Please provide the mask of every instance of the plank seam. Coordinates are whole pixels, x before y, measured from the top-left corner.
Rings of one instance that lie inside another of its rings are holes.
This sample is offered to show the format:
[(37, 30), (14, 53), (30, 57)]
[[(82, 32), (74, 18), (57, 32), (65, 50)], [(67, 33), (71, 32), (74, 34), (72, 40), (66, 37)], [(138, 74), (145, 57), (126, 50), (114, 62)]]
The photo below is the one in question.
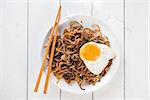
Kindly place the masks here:
[(26, 92), (26, 94), (27, 98), (26, 96), (27, 100), (28, 100), (28, 72), (29, 60), (28, 62), (29, 58), (29, 0), (27, 0), (27, 84), (26, 82), (27, 86), (26, 89), (27, 87)]
[(59, 91), (59, 100), (61, 100), (61, 88)]
[(150, 98), (150, 66), (149, 68), (150, 64), (150, 61), (149, 63), (150, 59), (150, 39), (149, 41), (150, 33), (149, 35), (150, 31), (150, 26), (149, 28), (150, 24), (150, 12), (149, 14), (150, 6), (150, 2), (148, 0), (148, 92), (147, 95), (149, 100)]
[(123, 97), (124, 95), (124, 100), (126, 100), (126, 85), (125, 82), (126, 84), (125, 78), (126, 80), (126, 70), (125, 65), (126, 67), (125, 61), (126, 63), (125, 58), (126, 58), (125, 55), (126, 55), (125, 50), (125, 44), (126, 46), (125, 39), (126, 39), (125, 36), (126, 36), (125, 33), (125, 25), (126, 27), (125, 22), (125, 0), (123, 0), (123, 15), (124, 19), (123, 17), (124, 21), (123, 30), (124, 31), (123, 34), (124, 32), (123, 38), (124, 36), (123, 40), (124, 38), (123, 42), (124, 40), (123, 47), (123, 58), (124, 72), (124, 92)]

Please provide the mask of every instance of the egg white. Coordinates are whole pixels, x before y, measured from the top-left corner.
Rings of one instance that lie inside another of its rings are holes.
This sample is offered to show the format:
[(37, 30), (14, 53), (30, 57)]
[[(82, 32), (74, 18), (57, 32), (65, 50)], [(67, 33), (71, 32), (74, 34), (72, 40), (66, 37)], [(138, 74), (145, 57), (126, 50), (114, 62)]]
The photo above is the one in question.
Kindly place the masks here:
[(99, 57), (94, 61), (91, 61), (87, 60), (81, 56), (80, 56), (86, 66), (89, 70), (91, 73), (92, 71), (92, 73), (97, 75), (101, 73), (108, 64), (110, 59), (111, 59), (115, 58), (115, 54), (113, 50), (109, 47), (106, 45), (98, 43), (93, 42), (89, 42), (85, 44), (80, 48), (80, 50), (85, 46), (89, 44), (92, 44), (99, 48), (100, 52), (101, 52)]

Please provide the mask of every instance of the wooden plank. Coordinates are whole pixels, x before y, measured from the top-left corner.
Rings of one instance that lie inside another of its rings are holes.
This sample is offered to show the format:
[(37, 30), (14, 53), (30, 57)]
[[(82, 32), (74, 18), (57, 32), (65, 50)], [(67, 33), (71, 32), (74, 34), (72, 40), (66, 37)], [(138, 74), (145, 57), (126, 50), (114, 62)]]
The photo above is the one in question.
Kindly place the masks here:
[(30, 0), (29, 5), (29, 56), (28, 63), (29, 61), (28, 69), (29, 67), (28, 82), (28, 86), (29, 84), (28, 91), (28, 99), (31, 100), (48, 100), (46, 99), (58, 100), (59, 98), (59, 90), (51, 81), (49, 84), (48, 92), (47, 94), (43, 94), (44, 86), (46, 77), (45, 72), (43, 75), (38, 92), (39, 93), (34, 93), (34, 88), (36, 83), (37, 77), (39, 73), (42, 62), (41, 55), (41, 51), (42, 45), (44, 38), (48, 32), (50, 28), (50, 25), (52, 25), (54, 21), (54, 17), (55, 18), (58, 6), (58, 2), (54, 2), (53, 0), (48, 1), (46, 0), (42, 1)]
[(124, 100), (124, 66), (123, 55), (124, 49), (123, 51), (124, 44), (123, 46), (124, 41), (123, 36), (124, 36), (123, 29), (123, 0), (112, 0), (114, 1), (109, 0), (105, 0), (97, 1), (99, 0), (94, 0), (93, 3), (93, 16), (97, 17), (100, 20), (106, 24), (110, 27), (113, 33), (113, 35), (115, 35), (118, 40), (119, 43), (121, 48), (122, 48), (120, 58), (121, 56), (121, 63), (118, 70), (116, 74), (110, 82), (103, 88), (95, 92), (94, 93), (94, 100), (100, 100), (98, 99), (107, 100)]
[(131, 0), (126, 0), (125, 13), (125, 19), (126, 27), (130, 27), (131, 28), (131, 32), (126, 31), (126, 38), (125, 36), (126, 46), (125, 54), (126, 60), (126, 69), (125, 73), (126, 77), (126, 100), (148, 100), (148, 60), (148, 3), (147, 5), (148, 0), (142, 0), (134, 1), (136, 0), (129, 1)]
[[(62, 19), (68, 16), (79, 15), (91, 15), (91, 1), (89, 0), (82, 0), (78, 1), (74, 0), (68, 1), (70, 0), (62, 0)], [(73, 94), (63, 91), (61, 91), (61, 100), (82, 100), (80, 99), (85, 100), (92, 100), (92, 96), (91, 93), (87, 94), (81, 94), (83, 95), (79, 94)]]
[(26, 100), (27, 79), (27, 12), (26, 8), (27, 10), (26, 0), (22, 0), (22, 2), (18, 2), (12, 1), (6, 0), (8, 1), (0, 1), (0, 99), (3, 100), (18, 100), (16, 99)]

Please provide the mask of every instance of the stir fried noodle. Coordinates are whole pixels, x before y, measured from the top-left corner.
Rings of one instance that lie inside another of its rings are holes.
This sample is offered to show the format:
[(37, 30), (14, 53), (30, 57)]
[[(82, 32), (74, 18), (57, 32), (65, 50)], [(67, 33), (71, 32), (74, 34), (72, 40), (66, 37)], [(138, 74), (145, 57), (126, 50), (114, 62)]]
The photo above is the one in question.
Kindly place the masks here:
[(102, 35), (101, 32), (101, 31), (98, 25), (93, 25), (89, 28), (85, 28), (79, 23), (75, 21), (71, 21), (69, 26), (65, 29), (62, 37), (60, 36), (57, 37), (56, 46), (55, 48), (53, 62), (52, 67), (52, 71), (58, 80), (63, 79), (69, 84), (71, 84), (75, 82), (77, 82), (81, 89), (84, 90), (86, 90), (81, 86), (84, 84), (90, 84), (94, 85), (101, 80), (101, 79), (108, 71), (109, 70), (112, 63), (112, 58), (111, 61), (110, 59), (108, 64), (104, 69), (99, 75), (96, 75), (90, 72), (81, 59), (79, 55), (79, 51), (80, 47), (86, 43), (92, 41), (98, 43), (104, 44), (108, 46), (110, 46), (110, 43), (107, 37)]

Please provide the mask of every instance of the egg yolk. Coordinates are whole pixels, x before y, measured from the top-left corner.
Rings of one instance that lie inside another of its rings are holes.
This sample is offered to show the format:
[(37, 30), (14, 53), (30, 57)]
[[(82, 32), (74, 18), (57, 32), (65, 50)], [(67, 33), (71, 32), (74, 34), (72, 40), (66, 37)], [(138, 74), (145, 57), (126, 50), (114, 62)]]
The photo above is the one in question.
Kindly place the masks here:
[(100, 50), (97, 46), (92, 44), (87, 44), (89, 45), (86, 45), (80, 49), (80, 56), (87, 60), (91, 61), (95, 61), (100, 55), (101, 51)]

